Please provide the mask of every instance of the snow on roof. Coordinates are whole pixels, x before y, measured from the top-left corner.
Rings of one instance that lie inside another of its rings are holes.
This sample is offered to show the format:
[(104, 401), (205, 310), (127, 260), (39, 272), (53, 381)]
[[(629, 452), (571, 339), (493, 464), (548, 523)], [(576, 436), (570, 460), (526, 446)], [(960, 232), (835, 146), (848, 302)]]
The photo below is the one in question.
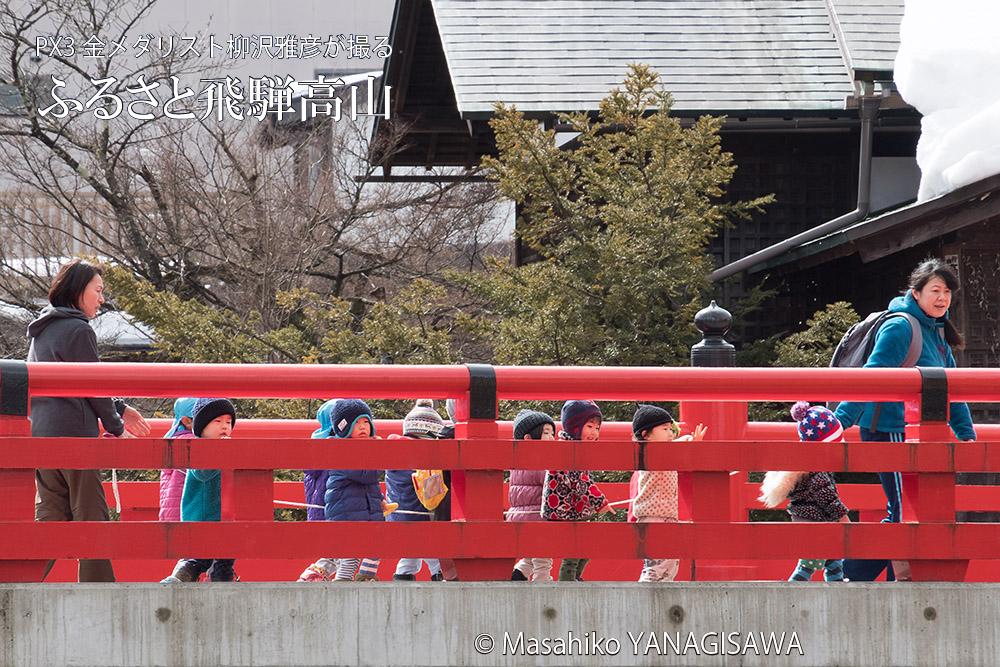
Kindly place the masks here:
[[(135, 320), (122, 311), (103, 311), (90, 323), (95, 332), (99, 344), (119, 349), (129, 349), (136, 350), (149, 349), (155, 341), (155, 333), (153, 329)], [(22, 322), (25, 326), (37, 316), (37, 312), (15, 305), (0, 302), (0, 317)], [(39, 304), (39, 309), (45, 304)]]

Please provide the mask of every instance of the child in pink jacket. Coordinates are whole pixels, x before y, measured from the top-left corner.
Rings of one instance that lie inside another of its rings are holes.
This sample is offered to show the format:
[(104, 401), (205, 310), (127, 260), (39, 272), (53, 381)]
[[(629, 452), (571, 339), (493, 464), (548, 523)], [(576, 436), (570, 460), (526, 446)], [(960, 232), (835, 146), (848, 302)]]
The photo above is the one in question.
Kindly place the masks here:
[[(185, 481), (186, 469), (162, 469), (160, 473), (159, 506), (159, 521), (181, 521), (181, 502)], [(167, 439), (191, 439), (196, 438), (192, 430), (192, 412), (196, 398), (178, 398), (174, 404), (174, 421), (172, 426), (163, 437)]]
[[(542, 521), (542, 501), (544, 493), (545, 470), (511, 470), (510, 475), (509, 494), (510, 506), (506, 520), (515, 522)], [(513, 421), (513, 435), (516, 440), (549, 441), (555, 440), (555, 425), (553, 419), (545, 413), (527, 410), (521, 410)], [(552, 581), (553, 558), (530, 558), (523, 558), (516, 564), (511, 576), (511, 581)]]

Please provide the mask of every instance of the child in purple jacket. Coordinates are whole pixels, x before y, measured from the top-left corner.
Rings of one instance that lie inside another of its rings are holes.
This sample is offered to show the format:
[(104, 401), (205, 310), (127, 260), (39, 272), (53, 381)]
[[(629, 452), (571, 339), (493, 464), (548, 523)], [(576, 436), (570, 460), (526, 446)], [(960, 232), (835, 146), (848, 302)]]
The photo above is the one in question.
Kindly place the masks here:
[[(324, 510), (325, 502), (324, 498), (329, 471), (325, 469), (304, 470), (305, 503), (307, 504), (307, 521), (325, 521)], [(319, 582), (330, 581), (336, 572), (338, 563), (338, 559), (322, 558), (308, 566), (298, 579), (299, 582)], [(311, 437), (315, 439), (332, 438), (332, 412), (339, 399), (331, 399), (323, 404), (317, 411), (318, 429), (314, 431)]]

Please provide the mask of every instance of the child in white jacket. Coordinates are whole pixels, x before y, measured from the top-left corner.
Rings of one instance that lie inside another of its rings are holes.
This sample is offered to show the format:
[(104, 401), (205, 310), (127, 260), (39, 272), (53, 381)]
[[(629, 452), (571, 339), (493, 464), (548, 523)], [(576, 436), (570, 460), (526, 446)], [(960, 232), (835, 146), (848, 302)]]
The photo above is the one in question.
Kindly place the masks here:
[[(632, 475), (637, 481), (637, 492), (633, 502), (633, 513), (637, 521), (645, 523), (664, 522), (676, 522), (678, 517), (678, 476), (676, 471), (651, 471), (639, 470)], [(633, 440), (640, 442), (658, 442), (702, 440), (706, 429), (701, 425), (696, 428), (693, 435), (677, 436), (678, 428), (667, 410), (653, 405), (639, 405), (632, 422)], [(644, 566), (638, 582), (674, 581), (678, 571), (679, 559), (644, 559)]]

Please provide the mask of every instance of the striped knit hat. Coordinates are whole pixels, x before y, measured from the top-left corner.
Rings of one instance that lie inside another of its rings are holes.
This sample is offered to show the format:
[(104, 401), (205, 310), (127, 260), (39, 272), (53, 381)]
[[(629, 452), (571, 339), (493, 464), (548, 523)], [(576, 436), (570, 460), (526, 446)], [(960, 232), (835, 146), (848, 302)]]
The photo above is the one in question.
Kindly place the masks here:
[(427, 438), (436, 438), (444, 427), (444, 423), (441, 417), (433, 408), (433, 401), (429, 399), (419, 399), (412, 410), (405, 417), (403, 423), (403, 435)]

